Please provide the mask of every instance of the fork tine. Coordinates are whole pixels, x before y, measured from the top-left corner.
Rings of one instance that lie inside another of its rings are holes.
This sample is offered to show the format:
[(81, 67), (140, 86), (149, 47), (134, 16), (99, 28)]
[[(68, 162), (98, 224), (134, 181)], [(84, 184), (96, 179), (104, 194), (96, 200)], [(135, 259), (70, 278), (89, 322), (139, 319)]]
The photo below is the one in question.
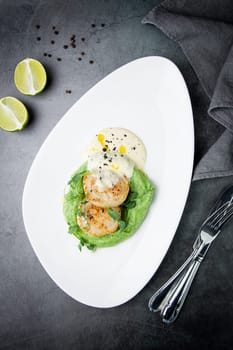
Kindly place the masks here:
[(228, 211), (226, 208), (226, 214), (222, 214), (224, 215), (220, 218), (219, 219), (215, 224), (214, 222), (214, 227), (212, 228), (217, 229), (218, 229), (225, 223), (230, 219), (233, 214), (233, 207), (232, 205)]
[(211, 222), (211, 225), (215, 224), (216, 220), (219, 221), (219, 217), (220, 217), (224, 216), (227, 212), (233, 205), (233, 203), (231, 201), (227, 201), (229, 202), (224, 203), (225, 205), (220, 207), (219, 209), (221, 209), (218, 213), (216, 212), (217, 213)]
[(233, 204), (228, 201), (229, 202), (226, 202), (210, 215), (203, 224), (203, 225), (208, 224), (212, 225), (216, 219), (217, 219), (223, 215), (227, 208), (233, 205)]

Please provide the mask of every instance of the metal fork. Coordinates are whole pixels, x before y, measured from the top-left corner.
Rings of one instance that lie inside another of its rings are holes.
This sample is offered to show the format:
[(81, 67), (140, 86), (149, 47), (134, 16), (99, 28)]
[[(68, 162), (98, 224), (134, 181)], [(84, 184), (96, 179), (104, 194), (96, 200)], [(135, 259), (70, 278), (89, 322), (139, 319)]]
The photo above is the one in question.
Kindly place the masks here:
[[(230, 193), (228, 189), (228, 201), (222, 204), (220, 200), (221, 206), (215, 206), (216, 210), (205, 220), (201, 227), (193, 246), (193, 251), (186, 261), (180, 268), (149, 300), (149, 309), (155, 312), (160, 311), (163, 322), (168, 323), (172, 323), (178, 316), (190, 289), (191, 285), (200, 265), (204, 258), (211, 244), (221, 231), (221, 229), (226, 222), (230, 219), (233, 214), (233, 186)], [(229, 198), (229, 192), (231, 195)]]

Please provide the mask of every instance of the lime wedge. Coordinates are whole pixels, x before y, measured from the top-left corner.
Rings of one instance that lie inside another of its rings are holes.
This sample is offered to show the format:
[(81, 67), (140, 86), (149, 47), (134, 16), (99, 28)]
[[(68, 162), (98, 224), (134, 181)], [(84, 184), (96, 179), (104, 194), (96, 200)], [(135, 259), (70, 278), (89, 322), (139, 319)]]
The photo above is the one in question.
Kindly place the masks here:
[(25, 126), (28, 120), (28, 112), (24, 104), (17, 99), (13, 97), (5, 97), (1, 99), (0, 100), (0, 127), (3, 129), (7, 131), (15, 131), (24, 129)]
[(14, 81), (17, 88), (20, 92), (26, 95), (35, 95), (40, 93), (44, 88), (46, 84), (47, 80), (46, 72), (44, 66), (38, 61), (34, 59), (30, 58), (26, 58), (17, 64), (14, 74)]

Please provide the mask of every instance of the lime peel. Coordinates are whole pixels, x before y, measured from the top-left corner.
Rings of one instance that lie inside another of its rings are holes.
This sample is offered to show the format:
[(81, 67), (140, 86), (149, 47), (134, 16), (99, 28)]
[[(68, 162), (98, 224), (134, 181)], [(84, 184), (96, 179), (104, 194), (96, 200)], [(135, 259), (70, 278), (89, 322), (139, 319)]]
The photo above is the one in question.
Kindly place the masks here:
[(33, 96), (40, 93), (44, 88), (47, 82), (47, 78), (46, 71), (44, 67), (39, 61), (32, 58), (26, 58), (18, 63), (15, 69), (14, 76), (14, 81), (17, 88), (20, 92), (24, 94)]
[(0, 127), (5, 130), (8, 131), (16, 131), (24, 129), (28, 121), (28, 112), (24, 104), (16, 98), (8, 96), (1, 99), (0, 100)]

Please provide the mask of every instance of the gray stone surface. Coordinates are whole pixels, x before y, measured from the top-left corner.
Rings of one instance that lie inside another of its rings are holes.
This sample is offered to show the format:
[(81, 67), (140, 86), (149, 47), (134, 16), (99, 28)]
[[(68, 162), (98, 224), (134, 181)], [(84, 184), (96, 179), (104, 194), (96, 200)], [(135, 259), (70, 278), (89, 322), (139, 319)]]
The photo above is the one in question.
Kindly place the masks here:
[[(233, 316), (232, 247), (232, 223), (227, 225), (223, 235), (215, 242), (198, 274), (180, 317), (172, 326), (163, 325), (158, 316), (149, 312), (147, 306), (149, 296), (178, 268), (190, 251), (197, 230), (219, 192), (233, 181), (233, 177), (197, 182), (192, 184), (183, 216), (171, 246), (158, 271), (148, 284), (134, 299), (119, 307), (105, 310), (88, 307), (73, 300), (57, 287), (43, 269), (33, 251), (27, 238), (22, 220), (21, 205), (23, 186), (32, 161), (45, 138), (67, 109), (98, 81), (118, 67), (136, 58), (151, 55), (160, 55), (172, 59), (181, 70), (188, 85), (194, 109), (196, 145), (195, 163), (200, 159), (209, 145), (215, 141), (213, 135), (223, 132), (216, 123), (207, 117), (206, 110), (208, 101), (201, 88), (196, 77), (179, 48), (154, 27), (140, 23), (143, 16), (155, 5), (156, 1), (146, 0), (115, 1), (111, 0), (53, 1), (1, 0), (0, 5), (0, 85), (1, 97), (11, 95), (19, 98), (28, 106), (30, 113), (30, 123), (24, 131), (19, 133), (8, 133), (0, 130), (0, 276), (0, 349), (180, 349), (210, 348), (215, 349), (231, 349), (233, 340), (232, 330)], [(49, 83), (43, 94), (33, 97), (22, 96), (16, 89), (13, 82), (14, 65), (26, 56), (36, 58), (45, 64), (49, 75)], [(72, 34), (76, 35), (76, 48), (63, 48), (69, 41)], [(53, 25), (60, 32), (54, 35)], [(65, 94), (66, 89), (72, 90), (72, 94)], [(44, 52), (53, 56), (45, 57)]]

